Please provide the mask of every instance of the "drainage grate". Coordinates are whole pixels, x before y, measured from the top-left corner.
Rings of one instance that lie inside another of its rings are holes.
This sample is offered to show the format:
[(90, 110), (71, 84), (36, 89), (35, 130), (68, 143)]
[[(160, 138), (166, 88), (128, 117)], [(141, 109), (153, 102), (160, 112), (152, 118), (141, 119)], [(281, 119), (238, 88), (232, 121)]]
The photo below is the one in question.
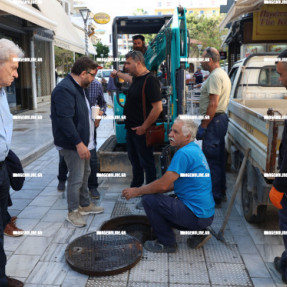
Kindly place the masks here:
[(97, 235), (96, 232), (79, 237), (67, 246), (65, 253), (66, 260), (71, 267), (73, 269), (81, 273), (94, 276), (102, 276), (118, 274), (127, 270), (133, 267), (140, 261), (142, 254), (142, 246), (136, 238), (128, 235)]

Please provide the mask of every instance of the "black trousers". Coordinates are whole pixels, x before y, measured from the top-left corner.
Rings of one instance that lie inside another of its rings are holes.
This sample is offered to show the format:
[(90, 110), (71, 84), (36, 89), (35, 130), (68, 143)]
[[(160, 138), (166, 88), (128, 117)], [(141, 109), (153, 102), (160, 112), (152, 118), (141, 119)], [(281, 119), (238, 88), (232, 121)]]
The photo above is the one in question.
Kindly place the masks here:
[(4, 251), (4, 231), (7, 221), (6, 216), (7, 218), (8, 201), (10, 184), (7, 169), (5, 163), (0, 169), (0, 287), (4, 287), (8, 286), (8, 283), (5, 271), (6, 261), (6, 255)]

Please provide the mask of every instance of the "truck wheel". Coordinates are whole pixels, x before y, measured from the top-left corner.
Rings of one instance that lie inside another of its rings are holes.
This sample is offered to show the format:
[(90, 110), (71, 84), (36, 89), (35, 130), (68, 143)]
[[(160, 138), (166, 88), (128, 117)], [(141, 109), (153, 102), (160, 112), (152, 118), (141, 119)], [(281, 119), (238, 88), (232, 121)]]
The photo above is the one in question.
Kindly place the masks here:
[(265, 205), (261, 205), (257, 206), (257, 215), (253, 215), (253, 208), (254, 202), (252, 196), (252, 192), (248, 191), (247, 184), (247, 174), (246, 171), (242, 182), (242, 186), (241, 197), (243, 213), (246, 220), (247, 221), (251, 223), (256, 223), (263, 222), (265, 219), (267, 210), (267, 206)]

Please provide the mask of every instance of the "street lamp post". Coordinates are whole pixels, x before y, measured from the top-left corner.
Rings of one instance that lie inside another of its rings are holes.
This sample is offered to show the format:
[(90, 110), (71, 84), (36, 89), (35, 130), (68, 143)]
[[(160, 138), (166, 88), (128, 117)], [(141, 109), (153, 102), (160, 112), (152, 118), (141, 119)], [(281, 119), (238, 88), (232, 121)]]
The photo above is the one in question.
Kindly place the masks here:
[(83, 19), (84, 23), (85, 37), (85, 55), (87, 56), (89, 55), (88, 48), (88, 39), (87, 22), (89, 17), (90, 11), (89, 9), (85, 8), (79, 10)]

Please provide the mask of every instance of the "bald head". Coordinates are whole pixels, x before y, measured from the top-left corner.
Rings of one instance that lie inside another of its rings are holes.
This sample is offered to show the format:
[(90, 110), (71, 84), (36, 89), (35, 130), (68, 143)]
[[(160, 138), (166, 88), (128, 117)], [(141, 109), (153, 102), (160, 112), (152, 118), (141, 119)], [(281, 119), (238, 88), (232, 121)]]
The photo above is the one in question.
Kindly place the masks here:
[(276, 62), (276, 68), (277, 72), (279, 75), (279, 80), (283, 86), (287, 89), (287, 49), (286, 49), (278, 55), (278, 62)]
[(220, 59), (220, 55), (217, 49), (213, 47), (205, 49), (206, 55), (205, 57), (210, 58), (214, 61), (212, 62), (218, 62), (219, 64)]
[(220, 55), (217, 49), (213, 47), (209, 47), (205, 49), (202, 55), (202, 59), (203, 58), (206, 60), (203, 62), (201, 62), (201, 66), (202, 66), (204, 70), (208, 70), (210, 72), (219, 67), (220, 67), (220, 62), (219, 64), (220, 59)]

